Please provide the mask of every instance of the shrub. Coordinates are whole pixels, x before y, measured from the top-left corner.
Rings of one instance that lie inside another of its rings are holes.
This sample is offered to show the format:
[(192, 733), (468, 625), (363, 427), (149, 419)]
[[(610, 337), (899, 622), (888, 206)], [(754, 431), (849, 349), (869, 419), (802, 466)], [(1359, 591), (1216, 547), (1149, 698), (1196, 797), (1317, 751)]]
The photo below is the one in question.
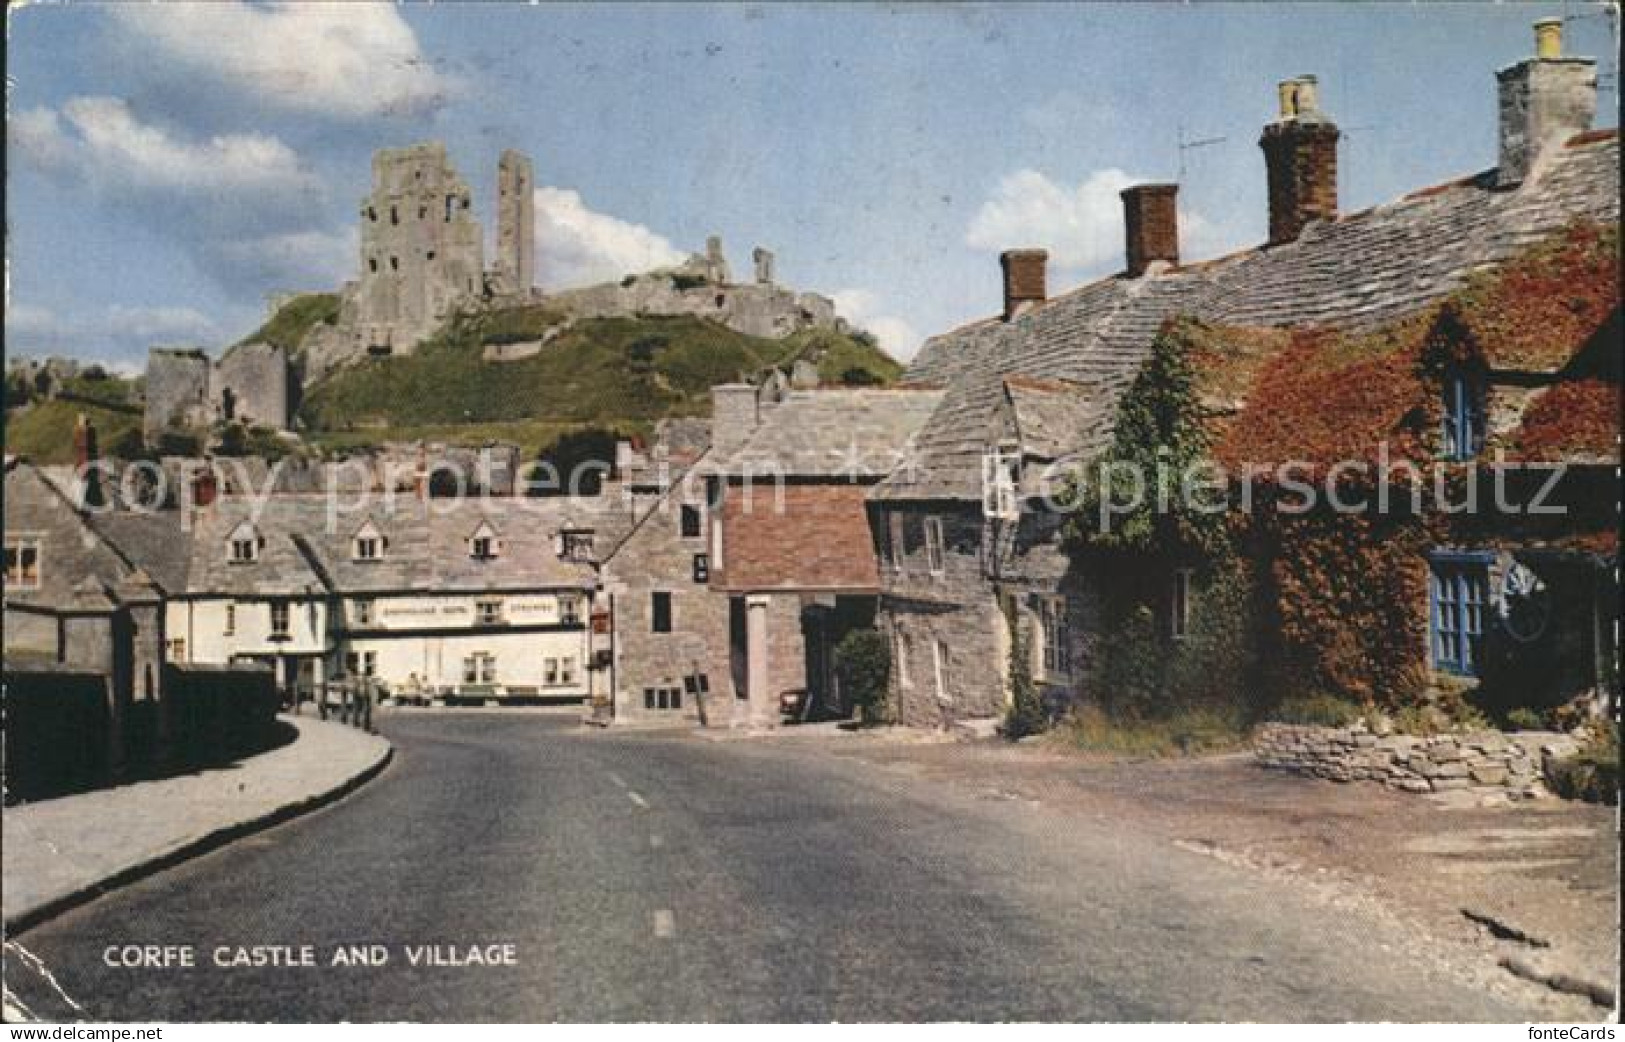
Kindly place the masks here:
[(1032, 676), (1030, 647), (1026, 631), (1015, 617), (1013, 610), (1007, 616), (1012, 634), (1009, 656), (1010, 703), (1007, 708), (1002, 730), (1005, 737), (1012, 741), (1047, 730), (1048, 721), (1041, 696)]
[(1545, 728), (1545, 719), (1539, 711), (1524, 707), (1518, 707), (1509, 711), (1506, 715), (1506, 723), (1509, 729), (1522, 731), (1541, 730)]
[(1285, 699), (1275, 710), (1268, 714), (1270, 719), (1281, 723), (1335, 727), (1346, 727), (1360, 719), (1363, 714), (1363, 707), (1352, 701), (1328, 693), (1317, 693)]
[(1547, 766), (1547, 781), (1559, 796), (1617, 806), (1620, 790), (1620, 763), (1617, 725), (1604, 723), (1594, 727), (1577, 754)]
[(859, 708), (864, 724), (880, 723), (885, 721), (889, 675), (891, 666), (889, 645), (879, 632), (871, 629), (856, 629), (845, 635), (835, 648), (835, 664), (843, 689), (855, 707)]
[(1088, 705), (1075, 708), (1056, 728), (1056, 738), (1083, 750), (1123, 756), (1155, 758), (1184, 755), (1189, 756), (1229, 751), (1244, 745), (1247, 731), (1239, 713), (1218, 708), (1183, 708), (1157, 719), (1130, 719), (1110, 716), (1099, 706)]

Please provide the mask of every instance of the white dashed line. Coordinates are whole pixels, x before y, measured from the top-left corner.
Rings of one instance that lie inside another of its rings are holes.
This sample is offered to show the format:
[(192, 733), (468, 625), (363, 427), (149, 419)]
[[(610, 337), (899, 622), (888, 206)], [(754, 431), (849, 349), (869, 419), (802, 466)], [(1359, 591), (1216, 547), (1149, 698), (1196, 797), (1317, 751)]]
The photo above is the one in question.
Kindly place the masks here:
[(672, 938), (675, 934), (675, 920), (673, 912), (665, 909), (654, 911), (653, 918), (653, 930), (656, 938)]
[(629, 799), (635, 804), (641, 808), (647, 809), (650, 805), (641, 795), (634, 791), (628, 789), (627, 794)]
[(626, 782), (617, 774), (611, 772), (607, 774), (609, 778), (614, 784), (623, 789), (627, 788)]

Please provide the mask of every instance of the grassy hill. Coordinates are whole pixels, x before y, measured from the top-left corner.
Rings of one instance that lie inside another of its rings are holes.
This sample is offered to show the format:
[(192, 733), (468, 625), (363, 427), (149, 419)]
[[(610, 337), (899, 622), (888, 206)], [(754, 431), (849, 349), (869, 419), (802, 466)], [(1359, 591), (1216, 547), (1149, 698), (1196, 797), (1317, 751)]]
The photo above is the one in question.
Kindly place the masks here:
[(39, 464), (74, 463), (73, 432), (78, 414), (84, 413), (96, 429), (99, 449), (102, 455), (128, 458), (140, 454), (142, 417), (139, 411), (124, 407), (111, 407), (80, 401), (59, 399), (38, 402), (23, 408), (7, 410), (4, 437), (6, 453), (21, 455)]
[(340, 308), (340, 295), (331, 293), (309, 293), (295, 296), (288, 300), (260, 327), (233, 346), (250, 343), (268, 343), (294, 353), (311, 329), (318, 324), (336, 324)]
[[(895, 380), (903, 368), (864, 337), (814, 329), (780, 340), (747, 336), (692, 316), (587, 319), (565, 326), (562, 316), (538, 305), (459, 317), (411, 355), (369, 359), (334, 374), (307, 391), (300, 413), (314, 442), (335, 446), (417, 437), (476, 442), (490, 437), (516, 441), (532, 452), (571, 430), (594, 428), (644, 433), (661, 417), (706, 414), (711, 385), (756, 376), (804, 357), (817, 364), (826, 383), (884, 384)], [(485, 361), (484, 346), (537, 339), (556, 330), (537, 355), (516, 361)]]

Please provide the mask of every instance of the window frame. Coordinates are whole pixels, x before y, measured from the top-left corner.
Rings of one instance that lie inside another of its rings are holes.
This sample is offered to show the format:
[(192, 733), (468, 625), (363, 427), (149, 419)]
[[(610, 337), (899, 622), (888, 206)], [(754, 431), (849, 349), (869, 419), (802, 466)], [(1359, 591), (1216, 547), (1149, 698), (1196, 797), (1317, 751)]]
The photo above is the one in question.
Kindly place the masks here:
[(704, 534), (703, 512), (698, 504), (682, 503), (679, 507), (679, 537), (685, 539), (704, 539)]
[(1441, 434), (1441, 453), (1446, 460), (1454, 462), (1467, 462), (1476, 459), (1482, 452), (1487, 436), (1487, 412), (1483, 382), (1468, 370), (1453, 367), (1445, 374), (1443, 392), (1443, 414)]
[(1071, 651), (1068, 635), (1070, 613), (1068, 599), (1063, 595), (1039, 595), (1036, 600), (1034, 615), (1039, 633), (1036, 645), (1038, 671), (1041, 678), (1048, 680), (1068, 680), (1072, 674)]
[(559, 594), (556, 599), (556, 605), (560, 625), (574, 626), (582, 624), (581, 603), (582, 599), (580, 595), (572, 593)]
[[(39, 590), (43, 582), (43, 538), (36, 535), (15, 534), (5, 536), (4, 546), (6, 558), (4, 573), (6, 587), (19, 590)], [(24, 552), (30, 548), (33, 552), (32, 574), (31, 579), (23, 564)]]
[(1194, 581), (1194, 568), (1175, 568), (1170, 575), (1170, 585), (1168, 623), (1168, 635), (1171, 640), (1180, 641), (1187, 639), (1190, 635), (1190, 625), (1193, 617), (1192, 592)]
[(1482, 657), (1486, 615), (1490, 607), (1490, 582), (1489, 571), (1492, 555), (1486, 553), (1442, 551), (1429, 554), (1429, 663), (1436, 672), (1462, 677), (1477, 677)]
[(292, 617), (291, 602), (287, 600), (273, 600), (268, 603), (269, 627), (268, 631), (271, 639), (276, 640), (285, 640), (291, 638), (291, 621)]
[(924, 541), (927, 569), (930, 575), (941, 577), (945, 572), (946, 555), (945, 534), (942, 519), (939, 515), (927, 515), (923, 520)]
[(500, 598), (477, 598), (475, 602), (475, 625), (486, 627), (502, 626), (506, 624), (505, 609), (505, 602)]
[(670, 634), (674, 631), (675, 606), (673, 602), (673, 594), (669, 591), (651, 591), (650, 610), (650, 633)]

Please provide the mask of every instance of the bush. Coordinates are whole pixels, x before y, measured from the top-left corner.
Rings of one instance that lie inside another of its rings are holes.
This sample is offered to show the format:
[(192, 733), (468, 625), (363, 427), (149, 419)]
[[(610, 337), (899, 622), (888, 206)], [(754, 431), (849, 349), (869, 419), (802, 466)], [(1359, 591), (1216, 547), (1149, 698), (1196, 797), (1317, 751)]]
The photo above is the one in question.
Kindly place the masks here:
[(1545, 720), (1543, 714), (1536, 710), (1525, 707), (1519, 707), (1511, 710), (1506, 714), (1506, 722), (1508, 729), (1522, 731), (1545, 730)]
[(1284, 699), (1277, 708), (1268, 714), (1270, 719), (1279, 723), (1335, 727), (1347, 727), (1363, 717), (1363, 707), (1349, 700), (1325, 693), (1318, 693)]
[(857, 629), (848, 633), (835, 647), (835, 665), (844, 691), (855, 707), (860, 710), (864, 724), (880, 723), (885, 721), (889, 674), (891, 666), (889, 646), (880, 632), (870, 629)]

